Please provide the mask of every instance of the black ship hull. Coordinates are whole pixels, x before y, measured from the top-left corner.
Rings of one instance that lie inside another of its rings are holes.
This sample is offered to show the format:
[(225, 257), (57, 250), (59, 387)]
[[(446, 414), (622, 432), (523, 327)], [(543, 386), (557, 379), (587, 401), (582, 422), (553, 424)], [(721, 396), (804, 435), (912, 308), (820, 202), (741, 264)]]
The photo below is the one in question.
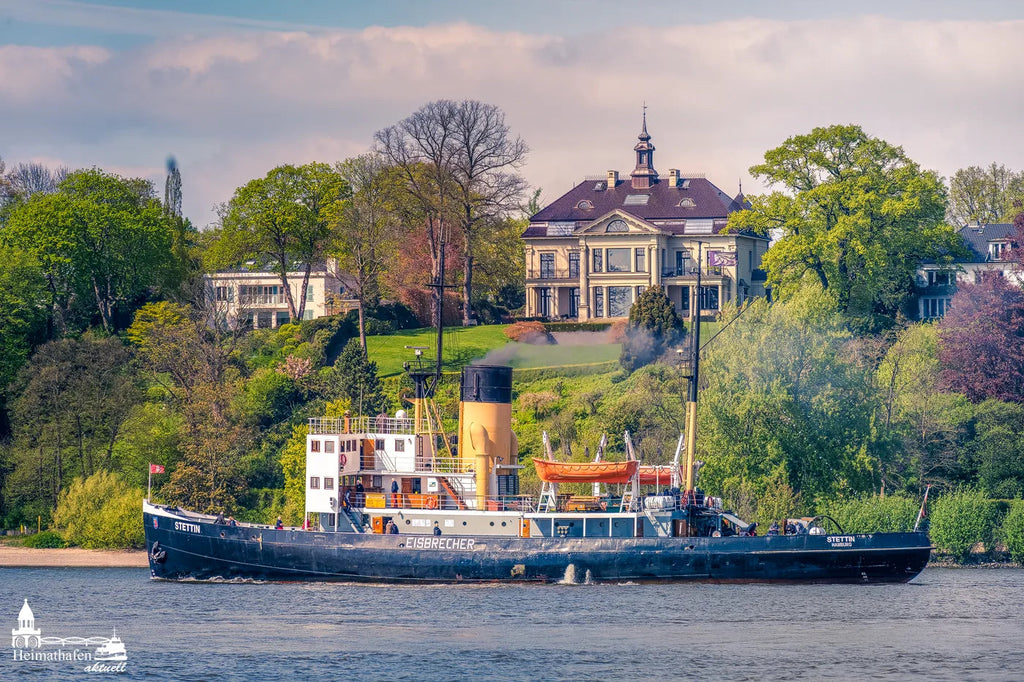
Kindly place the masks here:
[(442, 582), (668, 581), (846, 583), (906, 582), (918, 575), (928, 562), (931, 544), (924, 533), (881, 533), (869, 535), (809, 535), (742, 537), (576, 538), (534, 538), (483, 536), (384, 535), (364, 533), (318, 532), (250, 526), (226, 526), (203, 520), (147, 511), (144, 515), (151, 574), (154, 579), (193, 580)]

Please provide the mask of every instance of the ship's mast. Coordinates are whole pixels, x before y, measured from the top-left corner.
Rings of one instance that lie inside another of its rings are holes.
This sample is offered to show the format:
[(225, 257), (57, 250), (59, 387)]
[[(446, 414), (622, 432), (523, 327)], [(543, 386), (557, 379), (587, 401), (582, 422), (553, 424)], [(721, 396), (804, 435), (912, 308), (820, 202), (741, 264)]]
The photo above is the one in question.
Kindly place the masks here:
[(694, 490), (694, 465), (696, 441), (697, 419), (697, 407), (700, 343), (702, 249), (703, 243), (697, 242), (698, 248), (697, 271), (694, 313), (694, 327), (691, 342), (692, 346), (691, 371), (688, 400), (686, 404), (686, 436), (685, 463), (683, 471), (684, 479), (684, 489), (689, 492)]

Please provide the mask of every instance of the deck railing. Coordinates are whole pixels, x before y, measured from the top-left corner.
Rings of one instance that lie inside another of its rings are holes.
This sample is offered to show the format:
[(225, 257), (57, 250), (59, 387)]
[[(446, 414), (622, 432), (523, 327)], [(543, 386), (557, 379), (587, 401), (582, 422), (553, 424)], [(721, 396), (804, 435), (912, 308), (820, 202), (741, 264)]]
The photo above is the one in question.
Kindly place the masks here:
[(415, 434), (413, 419), (409, 418), (397, 418), (380, 415), (374, 417), (363, 416), (357, 417), (325, 418), (309, 418), (309, 434), (314, 435), (330, 435), (351, 433), (388, 434)]

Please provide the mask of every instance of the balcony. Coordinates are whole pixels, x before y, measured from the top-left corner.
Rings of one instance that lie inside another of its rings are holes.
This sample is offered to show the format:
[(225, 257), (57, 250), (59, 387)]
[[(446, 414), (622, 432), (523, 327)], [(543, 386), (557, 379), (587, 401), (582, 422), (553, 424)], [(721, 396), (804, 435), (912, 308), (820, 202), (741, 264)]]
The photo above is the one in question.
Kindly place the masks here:
[(531, 269), (527, 271), (526, 280), (529, 281), (558, 282), (578, 282), (579, 278), (579, 271), (575, 268), (563, 268), (543, 267), (538, 269)]
[[(661, 275), (664, 278), (682, 278), (695, 280), (697, 276), (697, 267), (688, 267), (686, 268), (663, 268)], [(719, 277), (723, 275), (724, 269), (720, 266), (707, 266), (702, 270), (701, 277)]]

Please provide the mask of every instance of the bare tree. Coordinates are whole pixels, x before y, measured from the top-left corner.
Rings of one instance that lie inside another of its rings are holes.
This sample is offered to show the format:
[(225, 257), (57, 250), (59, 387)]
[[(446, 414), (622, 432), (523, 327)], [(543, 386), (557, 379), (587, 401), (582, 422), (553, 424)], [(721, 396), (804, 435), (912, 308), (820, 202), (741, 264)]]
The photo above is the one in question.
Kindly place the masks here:
[(474, 258), (480, 240), (489, 230), (493, 231), (500, 220), (518, 207), (527, 184), (516, 171), (523, 164), (528, 148), (521, 138), (511, 138), (502, 112), (498, 107), (473, 100), (466, 100), (457, 105), (454, 120), (454, 139), (456, 151), (453, 157), (453, 180), (456, 190), (455, 200), (458, 208), (459, 224), (464, 236), (463, 323), (468, 325), (472, 319), (471, 301)]
[(366, 354), (365, 307), (379, 298), (379, 279), (393, 259), (399, 238), (399, 224), (392, 206), (396, 190), (396, 177), (394, 171), (380, 154), (370, 153), (337, 164), (337, 171), (352, 189), (351, 200), (340, 205), (334, 224), (338, 260), (342, 270), (350, 274), (353, 281), (358, 307), (360, 342), (364, 355)]
[(56, 191), (58, 185), (66, 178), (71, 170), (65, 166), (60, 166), (52, 170), (42, 164), (32, 162), (28, 163), (19, 163), (8, 172), (6, 177), (12, 194), (24, 200), (36, 193), (50, 194)]
[[(496, 223), (493, 219), (516, 207), (526, 183), (514, 172), (524, 161), (527, 148), (522, 139), (511, 139), (500, 108), (473, 100), (460, 101), (438, 100), (427, 104), (397, 124), (375, 134), (380, 152), (403, 174), (407, 190), (424, 213), (431, 247), (432, 273), (436, 276), (447, 224), (453, 218), (464, 235), (464, 324), (471, 321), (471, 293), (474, 248), (481, 236), (483, 226)], [(440, 290), (435, 289), (433, 299), (436, 320)]]

